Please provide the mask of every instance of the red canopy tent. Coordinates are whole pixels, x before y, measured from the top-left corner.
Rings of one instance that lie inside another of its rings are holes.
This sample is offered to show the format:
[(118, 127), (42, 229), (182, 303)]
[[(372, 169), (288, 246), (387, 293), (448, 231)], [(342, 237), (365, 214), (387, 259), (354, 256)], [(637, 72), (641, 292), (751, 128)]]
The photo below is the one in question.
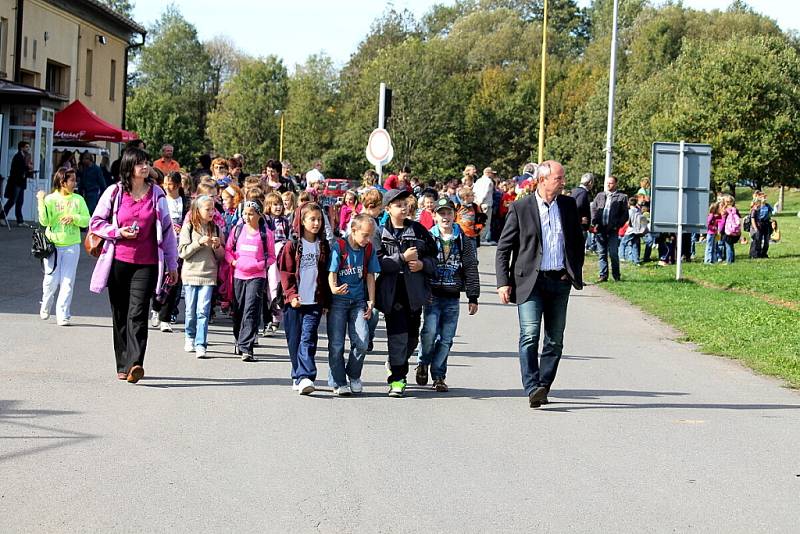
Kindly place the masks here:
[(54, 138), (61, 140), (100, 141), (124, 142), (139, 138), (135, 132), (130, 132), (117, 127), (102, 119), (80, 102), (77, 100), (55, 114), (54, 129)]

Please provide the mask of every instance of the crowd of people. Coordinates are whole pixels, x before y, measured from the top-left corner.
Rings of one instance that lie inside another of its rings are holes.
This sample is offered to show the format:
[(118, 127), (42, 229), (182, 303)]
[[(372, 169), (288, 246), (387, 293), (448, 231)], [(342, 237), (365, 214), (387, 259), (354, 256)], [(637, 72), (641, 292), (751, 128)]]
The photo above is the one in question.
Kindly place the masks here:
[[(136, 384), (144, 375), (144, 361), (150, 327), (171, 334), (184, 300), (184, 350), (201, 359), (208, 357), (208, 324), (229, 315), (232, 320), (232, 351), (247, 362), (255, 360), (260, 337), (285, 333), (292, 389), (306, 396), (315, 391), (318, 332), (324, 315), (328, 341), (329, 385), (339, 397), (361, 392), (363, 360), (371, 350), (380, 316), (385, 320), (388, 349), (386, 368), (389, 396), (404, 397), (411, 358), (416, 354), (415, 381), (446, 393), (447, 361), (458, 325), (460, 295), (466, 294), (469, 315), (477, 314), (480, 291), (477, 248), (496, 245), (497, 290), (503, 303), (517, 303), (520, 325), (520, 357), (522, 377), (532, 408), (546, 404), (561, 354), (569, 291), (583, 288), (582, 267), (586, 250), (599, 255), (599, 281), (620, 280), (620, 259), (636, 264), (648, 260), (655, 245), (661, 265), (675, 261), (675, 235), (649, 232), (650, 183), (646, 179), (631, 198), (619, 191), (614, 176), (606, 180), (602, 191), (592, 196), (595, 177), (587, 173), (573, 191), (564, 191), (564, 170), (557, 161), (525, 165), (520, 176), (501, 181), (489, 166), (479, 176), (476, 166), (467, 164), (460, 178), (422, 183), (407, 166), (381, 180), (374, 170), (365, 171), (362, 181), (332, 198), (328, 196), (321, 161), (301, 177), (293, 175), (290, 162), (269, 160), (258, 175), (247, 175), (240, 153), (229, 158), (202, 156), (191, 173), (173, 159), (173, 146), (162, 146), (162, 157), (152, 162), (141, 141), (130, 143), (107, 174), (93, 171), (90, 157), (77, 166), (66, 164), (55, 173), (51, 194), (37, 193), (39, 220), (56, 251), (45, 259), (41, 319), (49, 319), (55, 301), (56, 324), (67, 327), (71, 321), (70, 304), (80, 252), (81, 228), (88, 228), (83, 247), (97, 259), (89, 288), (95, 292), (109, 291), (117, 378)], [(731, 195), (721, 195), (708, 212), (706, 262), (734, 261), (734, 244), (741, 240), (741, 228), (751, 231), (751, 257), (766, 257), (771, 235), (776, 236), (771, 207), (762, 193), (756, 194), (748, 216), (742, 218)], [(537, 348), (544, 318), (544, 343), (541, 355)], [(689, 254), (695, 240), (686, 235)]]

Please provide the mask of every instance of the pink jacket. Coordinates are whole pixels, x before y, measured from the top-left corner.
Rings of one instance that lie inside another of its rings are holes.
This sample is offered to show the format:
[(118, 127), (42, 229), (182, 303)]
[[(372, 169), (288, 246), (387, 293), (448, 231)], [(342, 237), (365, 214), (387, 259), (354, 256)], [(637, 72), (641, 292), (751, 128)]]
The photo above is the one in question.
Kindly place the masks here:
[[(107, 286), (109, 276), (114, 258), (115, 242), (119, 237), (119, 229), (117, 225), (117, 214), (121, 201), (122, 189), (119, 184), (114, 184), (106, 189), (102, 195), (92, 216), (89, 227), (92, 233), (104, 239), (102, 252), (95, 265), (90, 284), (90, 291), (97, 293), (102, 292)], [(177, 270), (177, 239), (172, 228), (172, 223), (164, 191), (158, 186), (153, 184), (153, 199), (156, 215), (156, 236), (158, 247), (158, 254), (159, 266), (156, 290), (161, 287), (164, 272)]]

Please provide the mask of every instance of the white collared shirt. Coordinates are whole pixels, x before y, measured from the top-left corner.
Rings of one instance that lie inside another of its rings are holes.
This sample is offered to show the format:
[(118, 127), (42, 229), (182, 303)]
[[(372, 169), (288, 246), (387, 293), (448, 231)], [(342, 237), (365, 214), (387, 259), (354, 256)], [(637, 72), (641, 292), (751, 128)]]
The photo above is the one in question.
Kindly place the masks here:
[(540, 267), (540, 271), (556, 271), (565, 269), (565, 247), (563, 230), (561, 218), (556, 199), (548, 204), (539, 196), (538, 189), (535, 193), (535, 198), (537, 202), (542, 231), (542, 247), (543, 255)]

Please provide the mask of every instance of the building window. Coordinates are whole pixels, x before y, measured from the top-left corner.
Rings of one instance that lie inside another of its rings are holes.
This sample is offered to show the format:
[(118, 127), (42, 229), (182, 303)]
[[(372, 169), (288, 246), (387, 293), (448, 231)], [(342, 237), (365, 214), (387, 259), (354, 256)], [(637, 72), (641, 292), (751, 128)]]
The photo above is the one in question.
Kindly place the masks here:
[(27, 58), (28, 52), (27, 54), (28, 46), (28, 39), (26, 35), (23, 39), (23, 58)]
[(28, 71), (21, 69), (21, 83), (28, 86), (33, 87), (40, 87), (40, 82), (39, 84), (40, 77), (39, 73)]
[(32, 54), (32, 58), (34, 63), (36, 62), (37, 56), (37, 41), (35, 38), (33, 41)]
[(52, 93), (63, 96), (69, 96), (69, 68), (63, 65), (48, 60), (46, 71), (46, 79), (45, 90)]
[(0, 18), (0, 78), (8, 78), (6, 67), (7, 67), (7, 55), (8, 33), (8, 18)]
[(111, 59), (110, 74), (109, 99), (113, 102), (115, 100), (116, 84), (116, 61)]
[(85, 73), (85, 77), (84, 81), (85, 89), (85, 96), (92, 96), (92, 82), (93, 60), (93, 51), (90, 49), (86, 49)]

